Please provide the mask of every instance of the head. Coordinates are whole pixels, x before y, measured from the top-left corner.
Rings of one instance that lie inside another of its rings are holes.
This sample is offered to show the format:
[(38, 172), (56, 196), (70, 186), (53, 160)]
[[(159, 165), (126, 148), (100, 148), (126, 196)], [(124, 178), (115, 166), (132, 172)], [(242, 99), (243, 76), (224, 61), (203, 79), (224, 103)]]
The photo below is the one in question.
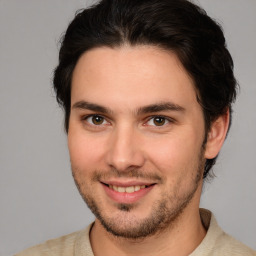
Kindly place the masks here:
[[(174, 1), (170, 0), (124, 0), (120, 1), (114, 0), (103, 0), (98, 4), (77, 13), (74, 19), (70, 24), (63, 38), (59, 55), (59, 63), (54, 74), (54, 88), (56, 92), (58, 101), (65, 111), (65, 128), (68, 133), (71, 104), (71, 97), (72, 75), (78, 61), (85, 52), (100, 47), (119, 48), (127, 45), (132, 46), (141, 46), (145, 45), (152, 46), (175, 53), (194, 83), (197, 99), (203, 110), (205, 126), (205, 142), (212, 123), (220, 116), (229, 111), (230, 121), (232, 112), (231, 105), (236, 96), (236, 81), (233, 74), (233, 63), (229, 52), (226, 47), (225, 39), (221, 27), (206, 14), (204, 10), (190, 2), (185, 0)], [(205, 179), (217, 158), (206, 159), (203, 175)]]
[(236, 94), (232, 60), (225, 44), (225, 40), (221, 29), (202, 9), (185, 0), (103, 0), (98, 4), (77, 14), (64, 35), (60, 51), (59, 62), (54, 75), (54, 85), (58, 101), (65, 109), (65, 127), (68, 134), (68, 142), (73, 175), (80, 193), (97, 218), (95, 226), (101, 226), (114, 235), (133, 239), (145, 237), (171, 226), (189, 212), (188, 216), (198, 211), (203, 179), (208, 173), (215, 161), (227, 133), (232, 103)]

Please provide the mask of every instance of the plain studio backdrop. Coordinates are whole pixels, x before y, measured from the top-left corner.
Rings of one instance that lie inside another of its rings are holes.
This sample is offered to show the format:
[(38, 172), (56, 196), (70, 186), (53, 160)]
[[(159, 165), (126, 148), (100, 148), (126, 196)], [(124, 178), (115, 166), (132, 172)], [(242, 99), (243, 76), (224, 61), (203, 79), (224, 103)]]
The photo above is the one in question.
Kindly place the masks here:
[[(33, 245), (81, 229), (93, 221), (94, 217), (81, 198), (74, 184), (70, 169), (66, 138), (63, 127), (63, 115), (56, 102), (51, 80), (53, 70), (57, 64), (58, 40), (72, 18), (76, 10), (90, 5), (92, 1), (46, 0), (0, 0), (0, 161), (1, 165), (0, 174), (0, 256), (7, 256)], [(201, 206), (212, 210), (223, 229), (252, 248), (256, 249), (256, 223), (255, 219), (256, 205), (256, 100), (256, 87), (255, 83), (256, 63), (256, 0), (199, 0), (200, 5), (223, 26), (228, 46), (233, 57), (235, 65), (235, 73), (241, 87), (234, 109), (233, 125), (214, 169), (216, 176), (211, 183), (205, 183)]]

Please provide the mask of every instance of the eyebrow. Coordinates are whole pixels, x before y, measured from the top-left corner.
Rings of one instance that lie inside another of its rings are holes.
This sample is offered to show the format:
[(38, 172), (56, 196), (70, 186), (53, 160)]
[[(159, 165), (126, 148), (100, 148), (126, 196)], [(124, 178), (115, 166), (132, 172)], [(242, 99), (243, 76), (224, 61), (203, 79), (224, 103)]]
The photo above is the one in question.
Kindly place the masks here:
[[(170, 102), (159, 102), (161, 103), (152, 104), (138, 108), (139, 109), (135, 110), (135, 114), (140, 115), (144, 114), (153, 113), (164, 111), (179, 111), (184, 112), (185, 110), (185, 108), (177, 104)], [(79, 101), (75, 103), (74, 103), (72, 107), (72, 108), (79, 109), (90, 110), (95, 112), (99, 112), (105, 114), (110, 114), (114, 112), (110, 109), (101, 105), (96, 104), (85, 101)]]
[(161, 103), (153, 104), (141, 107), (136, 111), (139, 114), (145, 114), (158, 112), (165, 111), (179, 111), (184, 112), (185, 110), (185, 108), (177, 104), (170, 102), (159, 102)]
[(114, 111), (112, 111), (108, 108), (97, 104), (84, 101), (79, 101), (75, 103), (74, 103), (72, 107), (72, 108), (79, 109), (90, 110), (95, 112), (99, 112), (105, 114), (109, 114), (113, 112)]

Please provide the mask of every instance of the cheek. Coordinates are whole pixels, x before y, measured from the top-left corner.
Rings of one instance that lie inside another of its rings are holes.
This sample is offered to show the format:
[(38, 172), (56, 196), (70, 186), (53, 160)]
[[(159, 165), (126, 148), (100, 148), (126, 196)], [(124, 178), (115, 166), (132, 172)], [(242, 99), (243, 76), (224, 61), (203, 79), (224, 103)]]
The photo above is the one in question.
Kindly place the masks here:
[(182, 175), (183, 177), (187, 176), (191, 176), (195, 170), (195, 165), (197, 165), (199, 160), (199, 156), (201, 151), (201, 138), (199, 139), (194, 136), (180, 136), (177, 134), (175, 135), (170, 135), (153, 142), (150, 148), (148, 145), (148, 157), (155, 166), (158, 169), (167, 176), (174, 179), (178, 176)]
[(81, 170), (86, 169), (92, 170), (99, 167), (103, 153), (102, 139), (98, 138), (91, 138), (91, 136), (85, 136), (85, 134), (77, 132), (72, 132), (74, 131), (70, 130), (68, 136), (68, 146), (72, 165)]

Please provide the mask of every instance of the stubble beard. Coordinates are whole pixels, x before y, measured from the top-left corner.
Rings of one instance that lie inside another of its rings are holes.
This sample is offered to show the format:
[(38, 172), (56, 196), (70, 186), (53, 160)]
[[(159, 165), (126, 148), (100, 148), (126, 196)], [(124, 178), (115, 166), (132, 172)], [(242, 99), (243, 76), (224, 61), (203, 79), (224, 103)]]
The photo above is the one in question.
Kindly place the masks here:
[[(132, 211), (136, 206), (136, 204), (122, 204), (120, 203), (116, 205), (120, 212), (119, 217), (109, 217), (101, 210), (100, 203), (93, 196), (93, 191), (90, 191), (86, 188), (90, 187), (84, 182), (81, 182), (82, 172), (76, 168), (72, 167), (72, 172), (75, 183), (82, 197), (95, 216), (106, 230), (114, 236), (128, 239), (137, 240), (154, 235), (163, 231), (164, 230), (172, 228), (182, 214), (184, 210), (189, 204), (198, 188), (203, 174), (205, 161), (203, 158), (203, 149), (200, 154), (199, 159), (195, 167), (197, 171), (196, 175), (192, 178), (191, 187), (188, 191), (180, 195), (178, 191), (178, 185), (174, 192), (170, 193), (163, 193), (161, 198), (153, 204), (150, 215), (146, 218), (139, 220), (133, 215)], [(126, 173), (125, 176), (134, 177), (144, 177), (144, 174), (138, 170), (132, 170), (131, 173)], [(102, 176), (106, 176), (101, 172), (94, 171), (95, 174), (91, 181), (93, 183)], [(124, 176), (123, 174), (118, 172), (118, 170), (114, 170), (112, 174), (114, 173), (120, 177)], [(161, 176), (157, 178), (161, 181)]]

